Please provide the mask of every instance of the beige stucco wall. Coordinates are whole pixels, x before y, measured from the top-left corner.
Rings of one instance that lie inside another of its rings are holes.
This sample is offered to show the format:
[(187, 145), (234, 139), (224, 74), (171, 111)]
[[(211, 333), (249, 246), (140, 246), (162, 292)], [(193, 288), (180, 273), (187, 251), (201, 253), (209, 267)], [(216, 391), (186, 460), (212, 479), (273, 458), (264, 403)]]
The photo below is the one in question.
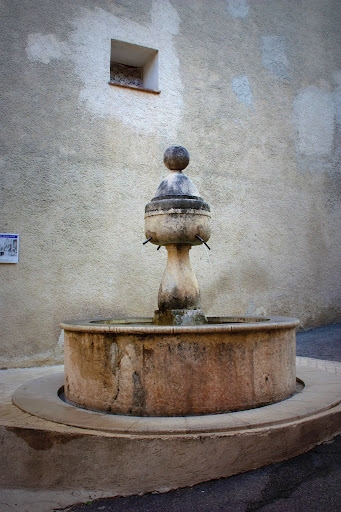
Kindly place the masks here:
[[(340, 193), (338, 189), (341, 122), (341, 62), (340, 49), (341, 3), (337, 0), (303, 0), (299, 3), (279, 0), (126, 0), (120, 1), (94, 0), (2, 0), (1, 109), (1, 232), (20, 233), (20, 263), (0, 265), (1, 293), (0, 366), (26, 366), (61, 360), (62, 333), (59, 327), (60, 320), (115, 315), (151, 315), (157, 305), (157, 292), (165, 264), (166, 251), (142, 244), (144, 207), (167, 172), (162, 163), (163, 151), (171, 144), (183, 144), (192, 156), (186, 171), (212, 209), (212, 232), (209, 257), (202, 247), (192, 248), (191, 259), (201, 288), (202, 306), (207, 314), (278, 314), (298, 317), (306, 328), (340, 319)], [(158, 49), (160, 96), (108, 85), (111, 38)]]

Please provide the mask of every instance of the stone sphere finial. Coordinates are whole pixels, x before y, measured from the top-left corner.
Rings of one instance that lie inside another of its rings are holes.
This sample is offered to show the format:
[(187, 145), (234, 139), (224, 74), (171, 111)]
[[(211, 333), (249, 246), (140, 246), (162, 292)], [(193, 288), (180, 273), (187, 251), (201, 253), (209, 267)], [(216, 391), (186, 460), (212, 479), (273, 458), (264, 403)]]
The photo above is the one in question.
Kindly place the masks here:
[(165, 165), (169, 170), (174, 171), (181, 171), (187, 167), (189, 163), (189, 159), (190, 159), (188, 151), (184, 147), (180, 146), (171, 146), (165, 151), (163, 159)]

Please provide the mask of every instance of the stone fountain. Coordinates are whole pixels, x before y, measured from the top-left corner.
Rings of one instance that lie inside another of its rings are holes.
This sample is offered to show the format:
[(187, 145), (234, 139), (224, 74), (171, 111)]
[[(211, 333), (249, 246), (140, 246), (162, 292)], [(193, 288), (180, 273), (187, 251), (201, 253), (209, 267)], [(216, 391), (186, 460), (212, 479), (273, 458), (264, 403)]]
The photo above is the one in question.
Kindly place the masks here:
[(208, 317), (201, 308), (198, 284), (190, 265), (189, 252), (194, 245), (207, 244), (210, 234), (210, 210), (191, 181), (183, 172), (190, 159), (185, 148), (173, 147), (166, 151), (164, 160), (171, 173), (160, 184), (153, 199), (146, 205), (145, 222), (146, 242), (166, 247), (168, 259), (158, 296), (158, 308), (150, 318), (119, 318), (63, 322), (62, 327), (65, 331), (65, 368), (37, 368), (28, 374), (25, 369), (6, 377), (6, 390), (12, 390), (13, 404), (6, 405), (2, 435), (3, 458), (6, 462), (5, 479), (9, 488), (90, 490), (92, 496), (130, 495), (156, 491), (161, 492), (243, 472), (295, 456), (340, 433), (341, 405), (340, 389), (341, 376), (311, 366), (313, 359), (305, 366), (295, 366), (295, 330), (299, 320), (279, 317)]
[(66, 322), (61, 325), (65, 332), (65, 398), (68, 403), (82, 408), (114, 414), (140, 416), (181, 416), (214, 414), (255, 408), (286, 399), (294, 393), (296, 388), (295, 357), (295, 329), (299, 321), (291, 318), (260, 318), (206, 317), (200, 306), (200, 295), (197, 280), (190, 264), (189, 251), (194, 246), (207, 244), (210, 234), (210, 209), (190, 179), (182, 172), (190, 162), (186, 148), (172, 145), (164, 154), (164, 163), (171, 172), (160, 184), (154, 197), (145, 207), (145, 228), (146, 242), (167, 248), (168, 258), (158, 295), (158, 309), (151, 318), (93, 320)]

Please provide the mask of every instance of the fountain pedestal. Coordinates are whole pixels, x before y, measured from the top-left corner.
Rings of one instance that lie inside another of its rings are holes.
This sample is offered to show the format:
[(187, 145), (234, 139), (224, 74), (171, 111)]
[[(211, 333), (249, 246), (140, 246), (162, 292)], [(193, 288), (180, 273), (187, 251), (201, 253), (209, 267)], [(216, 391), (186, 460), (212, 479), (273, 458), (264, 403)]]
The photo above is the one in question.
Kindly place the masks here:
[(200, 294), (197, 279), (190, 265), (189, 252), (192, 246), (184, 244), (170, 244), (166, 246), (168, 255), (167, 264), (160, 286), (158, 296), (158, 306), (160, 311), (164, 311), (176, 309), (198, 309)]
[(194, 325), (207, 323), (203, 310), (199, 309), (200, 297), (198, 282), (190, 264), (189, 253), (192, 245), (186, 244), (168, 244), (166, 247), (168, 255), (167, 264), (160, 286), (158, 296), (158, 309), (154, 315), (154, 323), (157, 325)]
[(168, 254), (167, 263), (159, 290), (158, 299), (158, 309), (155, 313), (154, 320), (157, 325), (193, 325), (206, 323), (206, 318), (200, 307), (200, 294), (197, 280), (190, 264), (189, 251), (192, 246), (206, 243), (210, 236), (210, 208), (199, 195), (198, 191), (192, 182), (182, 171), (189, 164), (189, 156), (185, 148), (174, 146), (167, 149), (164, 156), (164, 163), (171, 172), (160, 184), (152, 201), (145, 206), (145, 235), (151, 243), (160, 246), (165, 246)]

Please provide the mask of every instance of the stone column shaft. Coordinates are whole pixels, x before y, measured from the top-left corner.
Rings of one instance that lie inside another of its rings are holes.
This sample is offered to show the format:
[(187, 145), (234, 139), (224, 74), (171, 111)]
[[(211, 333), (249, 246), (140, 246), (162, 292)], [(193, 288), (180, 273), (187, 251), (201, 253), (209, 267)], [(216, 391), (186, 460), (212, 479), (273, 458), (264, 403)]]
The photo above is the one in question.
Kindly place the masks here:
[(187, 309), (193, 310), (199, 308), (199, 301), (200, 297), (198, 283), (190, 264), (189, 253), (192, 245), (186, 244), (168, 244), (166, 247), (168, 254), (167, 264), (165, 270), (160, 286), (158, 296), (158, 306), (160, 311)]

